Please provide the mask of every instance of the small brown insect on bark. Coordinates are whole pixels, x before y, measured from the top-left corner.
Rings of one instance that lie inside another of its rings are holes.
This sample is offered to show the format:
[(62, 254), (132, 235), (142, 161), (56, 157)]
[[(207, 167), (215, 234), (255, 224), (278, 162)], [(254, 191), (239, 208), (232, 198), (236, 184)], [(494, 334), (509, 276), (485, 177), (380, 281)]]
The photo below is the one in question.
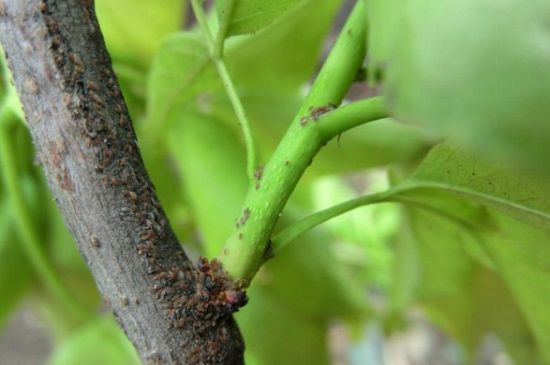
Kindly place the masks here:
[(91, 238), (91, 243), (92, 247), (96, 248), (100, 248), (101, 246), (101, 244), (98, 238), (94, 235), (92, 235)]
[(26, 79), (25, 82), (24, 86), (26, 91), (32, 94), (37, 94), (39, 90), (38, 84), (37, 83), (34, 79), (29, 77), (29, 78)]

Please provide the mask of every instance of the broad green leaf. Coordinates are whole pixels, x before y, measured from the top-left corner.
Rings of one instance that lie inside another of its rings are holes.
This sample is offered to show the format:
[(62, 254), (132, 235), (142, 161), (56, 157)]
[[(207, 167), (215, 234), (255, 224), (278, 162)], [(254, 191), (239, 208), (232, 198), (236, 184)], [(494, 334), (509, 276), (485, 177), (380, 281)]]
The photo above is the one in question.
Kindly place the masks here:
[(243, 38), (243, 40), (229, 45), (226, 51), (226, 60), (238, 89), (245, 88), (241, 93), (244, 98), (254, 92), (251, 96), (270, 96), (275, 91), (279, 93), (286, 92), (294, 96), (304, 84), (308, 82), (318, 65), (323, 44), (332, 24), (341, 1), (337, 0), (307, 0), (295, 11), (281, 19), (276, 26), (270, 27), (255, 35)]
[[(285, 14), (296, 9), (302, 3), (306, 2), (306, 0), (236, 0), (232, 10), (227, 32), (227, 36), (255, 32), (272, 23)], [(216, 9), (220, 20), (226, 17), (225, 10), (226, 0), (216, 0)]]
[[(269, 28), (252, 36), (245, 37), (227, 46), (224, 60), (247, 109), (256, 105), (260, 108), (268, 106), (273, 110), (274, 99), (291, 98), (292, 108), (297, 110), (298, 106), (295, 100), (301, 86), (307, 82), (315, 68), (323, 40), (330, 26), (338, 1), (331, 0), (321, 3), (314, 13), (304, 8), (283, 18), (277, 27)], [(233, 113), (205, 44), (200, 34), (187, 32), (171, 36), (164, 42), (155, 59), (149, 80), (148, 107), (148, 119), (158, 124), (165, 120), (168, 115), (176, 110), (194, 109), (204, 113), (213, 113), (224, 103), (223, 113), (234, 120)], [(252, 102), (247, 104), (247, 98), (251, 98)], [(283, 106), (288, 105), (288, 100)]]
[[(418, 279), (417, 298), (425, 309), (432, 320), (448, 334), (463, 344), (466, 350), (466, 357), (471, 361), (482, 344), (483, 338), (489, 334), (496, 334), (518, 364), (537, 364), (536, 346), (523, 314), (519, 309), (512, 294), (495, 273), (475, 261), (470, 254), (469, 246), (478, 245), (481, 239), (478, 233), (469, 230), (444, 216), (417, 208), (408, 209), (406, 217), (412, 233), (420, 269), (420, 274)], [(469, 209), (458, 198), (451, 198), (456, 210), (460, 212)]]
[(116, 60), (146, 66), (158, 48), (162, 39), (168, 34), (180, 30), (183, 23), (184, 9), (184, 0), (119, 0), (115, 1), (107, 0), (95, 0), (95, 6), (102, 32), (110, 53)]
[[(156, 56), (151, 71), (148, 88), (148, 119), (147, 128), (162, 128), (164, 120), (176, 111), (180, 113), (190, 109), (201, 109), (202, 98), (207, 107), (209, 96), (212, 92), (221, 90), (223, 86), (217, 76), (206, 47), (199, 34), (186, 32), (175, 34), (167, 38)], [(150, 123), (155, 122), (154, 127)], [(163, 131), (159, 130), (157, 134)]]
[[(437, 212), (440, 216), (459, 224), (462, 234), (470, 233), (478, 238), (462, 248), (478, 261), (492, 267), (511, 291), (537, 342), (538, 348), (546, 362), (550, 360), (550, 353), (547, 345), (550, 341), (550, 317), (546, 308), (550, 307), (550, 277), (549, 220), (548, 186), (531, 176), (518, 173), (503, 166), (486, 164), (452, 145), (442, 144), (434, 149), (419, 167), (417, 172), (402, 185), (412, 189), (407, 192), (403, 192), (401, 196), (406, 203), (419, 204)], [(450, 271), (452, 258), (460, 254), (455, 251), (439, 251), (440, 258), (431, 260), (445, 266), (434, 269), (432, 275), (441, 278), (440, 289), (449, 284), (438, 271), (445, 269)], [(449, 239), (449, 235), (433, 233), (436, 224), (428, 224), (427, 233), (440, 242)]]
[(550, 258), (550, 236), (547, 231), (541, 230), (527, 224), (512, 219), (508, 216), (494, 213), (493, 221), (497, 228), (496, 232), (484, 234), (484, 246), (494, 261), (498, 271), (513, 293), (519, 305), (537, 340), (539, 350), (545, 363), (550, 362), (550, 349), (548, 345), (550, 341), (550, 314), (548, 310), (550, 306)]
[(72, 365), (76, 364), (87, 365), (94, 365), (98, 364), (107, 365), (137, 365), (141, 363), (134, 348), (121, 329), (116, 323), (113, 318), (109, 316), (96, 318), (95, 320), (69, 336), (57, 346), (49, 362), (50, 365)]
[(513, 170), (506, 164), (489, 163), (467, 152), (464, 148), (445, 143), (437, 146), (431, 151), (422, 163), (416, 173), (405, 183), (418, 190), (415, 194), (422, 194), (423, 190), (431, 194), (434, 191), (450, 193), (501, 211), (519, 220), (550, 230), (550, 184), (533, 176)]
[(392, 109), (400, 119), (420, 123), (445, 134), (476, 151), (512, 164), (524, 170), (534, 170), (547, 176), (550, 169), (549, 153), (550, 127), (548, 120), (550, 113), (550, 28), (547, 24), (550, 17), (550, 3), (544, 0), (518, 1), (465, 0), (461, 1), (445, 0), (404, 0), (394, 8), (401, 20), (394, 32), (394, 49), (387, 58), (389, 73), (387, 92)]

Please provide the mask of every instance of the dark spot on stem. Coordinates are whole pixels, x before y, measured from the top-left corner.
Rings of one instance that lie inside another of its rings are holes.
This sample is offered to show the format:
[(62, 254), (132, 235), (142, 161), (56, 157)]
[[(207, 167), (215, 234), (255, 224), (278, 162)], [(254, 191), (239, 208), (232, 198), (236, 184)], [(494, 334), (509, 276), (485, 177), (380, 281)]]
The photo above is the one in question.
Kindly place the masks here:
[(272, 239), (270, 239), (264, 249), (263, 253), (263, 257), (264, 261), (267, 261), (273, 258), (274, 257), (273, 248), (273, 244), (271, 240)]
[(237, 228), (242, 227), (247, 222), (250, 217), (250, 215), (251, 213), (249, 208), (245, 208), (239, 220), (236, 225)]
[(254, 178), (258, 180), (261, 180), (263, 174), (264, 168), (264, 166), (258, 166), (255, 170), (254, 174)]

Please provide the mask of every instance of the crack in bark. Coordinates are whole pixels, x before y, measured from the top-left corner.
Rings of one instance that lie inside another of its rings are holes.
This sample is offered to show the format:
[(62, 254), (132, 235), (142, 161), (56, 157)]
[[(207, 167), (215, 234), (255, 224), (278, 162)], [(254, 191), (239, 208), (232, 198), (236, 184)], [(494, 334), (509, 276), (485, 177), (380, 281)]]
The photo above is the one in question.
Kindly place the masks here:
[(93, 8), (84, 0), (0, 0), (0, 37), (29, 125), (38, 156), (65, 220), (94, 276), (99, 289), (144, 362), (155, 364), (243, 364), (244, 344), (231, 314), (247, 303), (241, 283), (231, 281), (219, 264), (201, 259), (198, 266), (192, 264), (184, 253), (168, 223), (142, 162), (132, 124), (100, 32)]

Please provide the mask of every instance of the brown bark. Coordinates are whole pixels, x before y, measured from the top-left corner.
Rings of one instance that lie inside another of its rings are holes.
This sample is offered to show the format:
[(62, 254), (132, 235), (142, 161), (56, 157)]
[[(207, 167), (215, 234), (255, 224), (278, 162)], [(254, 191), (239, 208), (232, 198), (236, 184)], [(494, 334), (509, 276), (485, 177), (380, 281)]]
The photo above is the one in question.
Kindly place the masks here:
[(33, 138), (39, 160), (46, 174), (49, 185), (68, 225), (95, 279), (99, 289), (137, 350), (143, 362), (157, 364), (243, 364), (243, 341), (231, 314), (247, 301), (241, 287), (227, 278), (217, 263), (201, 262), (198, 268), (188, 260), (169, 225), (145, 170), (138, 148), (134, 131), (102, 38), (90, 0), (0, 0), (0, 38)]

